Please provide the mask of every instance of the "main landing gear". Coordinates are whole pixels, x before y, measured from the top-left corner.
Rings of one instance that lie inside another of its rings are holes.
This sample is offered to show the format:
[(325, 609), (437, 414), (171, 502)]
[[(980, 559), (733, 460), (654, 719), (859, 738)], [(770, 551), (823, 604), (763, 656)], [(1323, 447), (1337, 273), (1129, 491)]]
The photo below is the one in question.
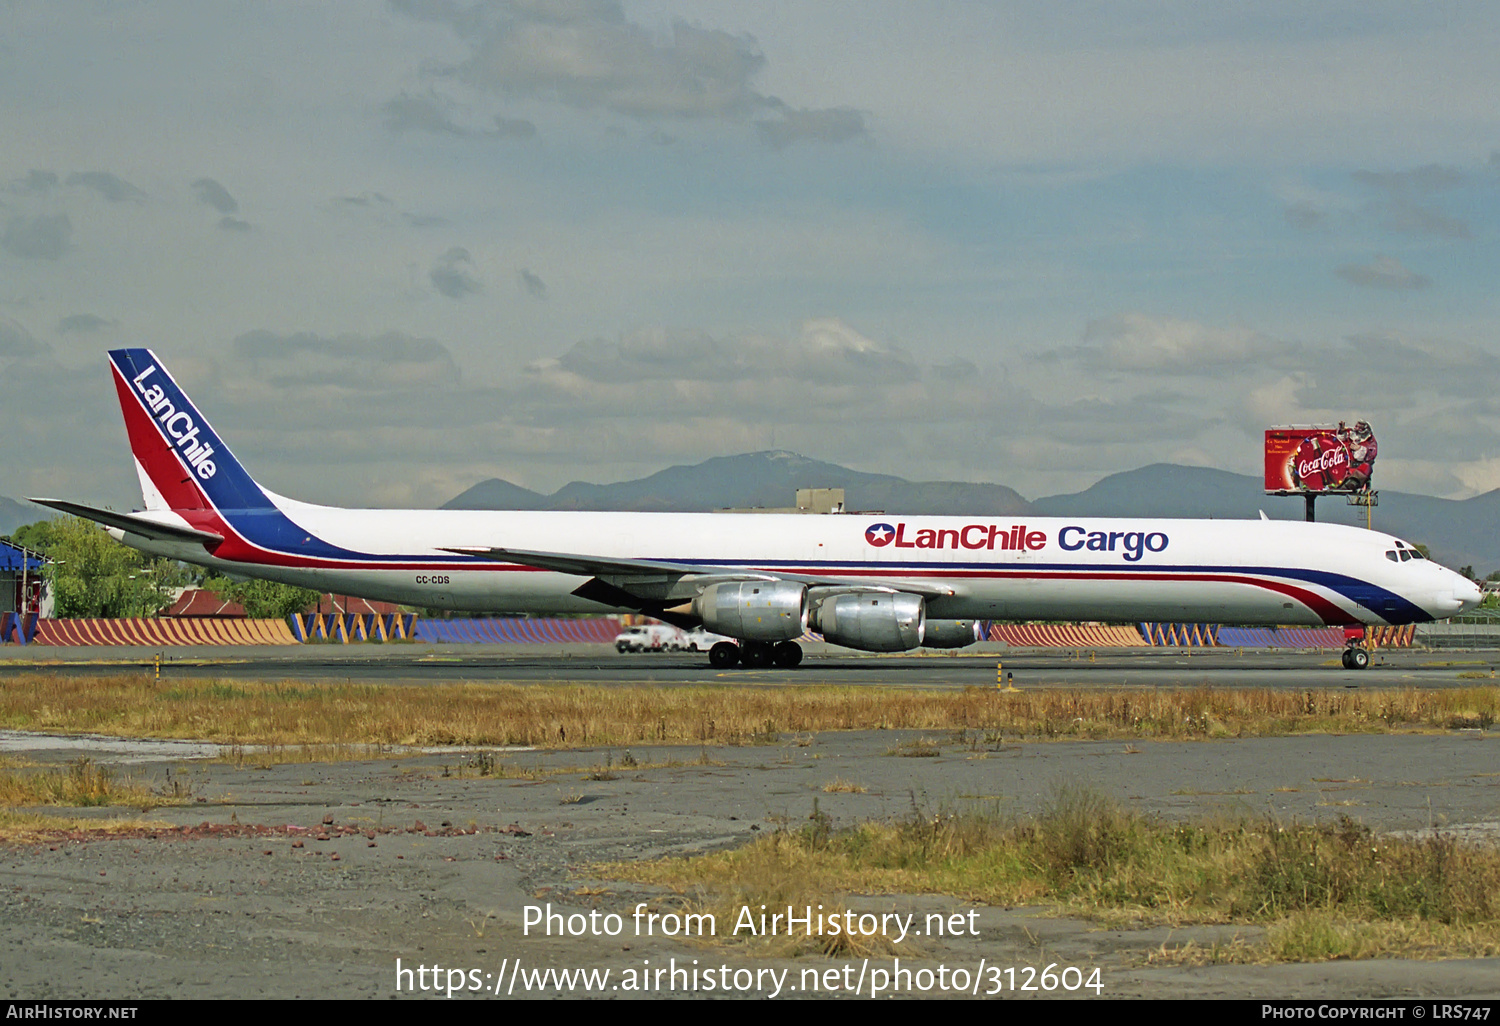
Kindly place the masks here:
[(774, 644), (762, 642), (746, 642), (739, 644), (728, 641), (716, 643), (709, 651), (710, 666), (719, 669), (728, 669), (738, 664), (749, 668), (756, 669), (774, 666), (780, 668), (791, 668), (800, 664), (803, 655), (801, 647), (795, 642), (787, 641)]
[(1370, 661), (1370, 654), (1365, 641), (1365, 628), (1345, 628), (1345, 646), (1341, 659), (1344, 669), (1361, 670), (1368, 668)]

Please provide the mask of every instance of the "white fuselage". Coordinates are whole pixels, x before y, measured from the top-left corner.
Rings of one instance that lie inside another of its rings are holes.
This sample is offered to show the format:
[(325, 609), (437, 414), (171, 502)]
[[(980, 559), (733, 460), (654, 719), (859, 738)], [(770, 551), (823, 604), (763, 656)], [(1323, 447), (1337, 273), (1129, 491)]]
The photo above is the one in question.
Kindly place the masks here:
[[(1381, 533), (1346, 526), (1276, 521), (907, 516), (404, 510), (349, 510), (306, 504), (276, 496), (273, 503), (309, 538), (351, 553), (349, 557), (301, 556), (295, 544), (241, 545), (233, 559), (206, 556), (203, 546), (124, 535), (127, 542), (154, 554), (323, 590), (430, 608), (543, 613), (608, 612), (618, 608), (572, 594), (588, 577), (456, 555), (449, 548), (497, 548), (816, 575), (900, 590), (903, 584), (951, 591), (927, 597), (927, 616), (934, 619), (1176, 621), (1246, 624), (1405, 623), (1445, 618), (1478, 603), (1477, 586), (1433, 561), (1394, 555), (1409, 546)], [(177, 515), (161, 510), (139, 515), (176, 523)]]

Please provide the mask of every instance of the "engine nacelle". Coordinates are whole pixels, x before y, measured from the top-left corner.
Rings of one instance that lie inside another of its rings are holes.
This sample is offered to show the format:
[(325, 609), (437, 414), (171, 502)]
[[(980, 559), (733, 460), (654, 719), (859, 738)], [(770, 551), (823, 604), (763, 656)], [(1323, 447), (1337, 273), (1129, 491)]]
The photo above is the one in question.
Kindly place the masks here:
[(707, 588), (693, 601), (692, 609), (709, 631), (744, 641), (771, 642), (789, 641), (801, 636), (807, 629), (806, 585), (783, 581), (724, 583)]
[(922, 647), (955, 649), (968, 646), (981, 640), (981, 623), (976, 620), (944, 620), (926, 619)]
[(829, 642), (854, 649), (879, 652), (907, 651), (922, 645), (925, 621), (925, 600), (920, 596), (904, 593), (857, 592), (832, 596), (817, 604), (811, 624)]

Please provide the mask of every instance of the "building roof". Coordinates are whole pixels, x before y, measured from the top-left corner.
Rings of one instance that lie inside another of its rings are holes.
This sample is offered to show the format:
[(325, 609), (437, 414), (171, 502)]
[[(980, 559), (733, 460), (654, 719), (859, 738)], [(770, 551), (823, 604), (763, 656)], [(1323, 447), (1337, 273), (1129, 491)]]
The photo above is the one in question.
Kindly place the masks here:
[(21, 573), (23, 568), (30, 572), (39, 572), (45, 561), (40, 555), (30, 550), (25, 550), (9, 542), (0, 541), (0, 572), (8, 572)]
[(170, 608), (157, 615), (162, 617), (183, 618), (245, 618), (247, 614), (243, 606), (221, 596), (212, 590), (199, 588), (190, 588), (184, 590)]

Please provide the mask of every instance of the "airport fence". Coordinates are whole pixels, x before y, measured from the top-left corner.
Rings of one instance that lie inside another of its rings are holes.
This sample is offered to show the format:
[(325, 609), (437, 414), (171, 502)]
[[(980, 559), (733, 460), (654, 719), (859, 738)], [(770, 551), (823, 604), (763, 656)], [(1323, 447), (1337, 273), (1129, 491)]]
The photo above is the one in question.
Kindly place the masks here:
[(1429, 648), (1458, 648), (1491, 649), (1500, 648), (1500, 623), (1450, 622), (1419, 625), (1416, 631), (1417, 642)]

